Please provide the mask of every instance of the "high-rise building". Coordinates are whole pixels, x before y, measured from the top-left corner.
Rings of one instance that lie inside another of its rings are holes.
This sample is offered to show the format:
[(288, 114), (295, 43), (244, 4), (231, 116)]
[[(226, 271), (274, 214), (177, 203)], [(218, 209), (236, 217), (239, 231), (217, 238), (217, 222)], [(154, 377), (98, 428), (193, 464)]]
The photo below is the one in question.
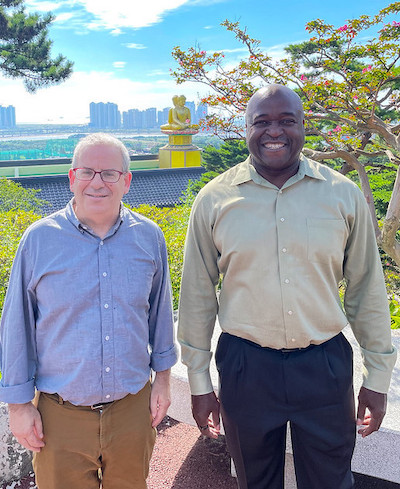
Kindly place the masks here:
[(191, 123), (193, 124), (197, 124), (198, 121), (196, 119), (196, 112), (195, 103), (192, 101), (186, 101), (185, 106), (187, 106), (189, 108), (191, 115)]
[(116, 104), (108, 102), (106, 103), (101, 102), (99, 103), (92, 102), (90, 105), (90, 126), (94, 128), (109, 129), (117, 129), (121, 127), (121, 115)]
[(144, 123), (143, 127), (147, 129), (152, 129), (157, 127), (157, 109), (155, 108), (149, 108), (144, 111)]
[(0, 105), (0, 128), (12, 128), (16, 126), (16, 122), (15, 107), (13, 106), (4, 107)]
[[(170, 107), (159, 110), (153, 107), (144, 110), (134, 109), (130, 109), (122, 113), (122, 127), (125, 129), (145, 129), (150, 130), (159, 128), (162, 124), (167, 124), (169, 115)], [(115, 120), (115, 115), (117, 112), (119, 122), (121, 118), (118, 108), (115, 104), (107, 103), (108, 104), (91, 102), (90, 107), (90, 118), (92, 127), (105, 128), (116, 128), (121, 127), (113, 125)], [(207, 113), (207, 105), (203, 104), (199, 104), (196, 109), (195, 102), (189, 101), (184, 104), (188, 107), (191, 113), (191, 124), (197, 124)]]
[(166, 108), (165, 108), (160, 111), (158, 111), (158, 115), (157, 122), (158, 127), (160, 126), (168, 123), (168, 119), (169, 113), (170, 108), (168, 107)]
[(196, 114), (197, 121), (199, 121), (204, 118), (208, 115), (208, 106), (205, 104), (200, 103), (197, 107)]
[(137, 109), (131, 109), (123, 113), (123, 128), (126, 129), (139, 129), (143, 128), (143, 112)]

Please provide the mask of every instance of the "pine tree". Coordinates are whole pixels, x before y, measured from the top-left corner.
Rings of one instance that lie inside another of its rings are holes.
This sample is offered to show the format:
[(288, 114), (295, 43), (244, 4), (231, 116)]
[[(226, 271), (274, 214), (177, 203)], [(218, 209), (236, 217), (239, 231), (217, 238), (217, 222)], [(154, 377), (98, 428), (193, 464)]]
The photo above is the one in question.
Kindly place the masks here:
[(24, 7), (23, 0), (0, 0), (0, 73), (10, 78), (22, 78), (26, 88), (29, 92), (34, 92), (39, 88), (59, 83), (69, 77), (72, 72), (72, 63), (60, 54), (52, 60), (50, 53), (52, 42), (48, 37), (48, 27), (55, 17), (50, 13), (43, 16), (36, 13), (27, 13)]

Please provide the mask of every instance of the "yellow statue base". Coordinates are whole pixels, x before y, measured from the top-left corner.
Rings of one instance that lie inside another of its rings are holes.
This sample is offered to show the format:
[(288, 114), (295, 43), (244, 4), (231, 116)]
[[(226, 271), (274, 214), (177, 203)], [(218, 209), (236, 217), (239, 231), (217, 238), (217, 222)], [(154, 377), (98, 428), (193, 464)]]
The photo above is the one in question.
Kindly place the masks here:
[(159, 151), (159, 156), (160, 168), (171, 168), (194, 167), (201, 167), (201, 149), (192, 144), (192, 135), (199, 132), (195, 130), (183, 130), (179, 131), (167, 130), (162, 130), (162, 132), (169, 135), (169, 143), (161, 148)]

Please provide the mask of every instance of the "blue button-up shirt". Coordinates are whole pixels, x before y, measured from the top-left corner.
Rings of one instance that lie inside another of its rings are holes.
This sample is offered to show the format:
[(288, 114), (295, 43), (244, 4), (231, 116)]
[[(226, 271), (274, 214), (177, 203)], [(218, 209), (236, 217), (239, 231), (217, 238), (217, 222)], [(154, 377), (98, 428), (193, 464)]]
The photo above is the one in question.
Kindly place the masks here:
[(153, 222), (122, 206), (118, 220), (103, 240), (77, 220), (71, 201), (66, 208), (33, 224), (22, 237), (14, 262), (2, 316), (0, 335), (0, 365), (2, 376), (0, 383), (0, 400), (9, 403), (26, 403), (34, 397), (35, 388), (42, 392), (57, 393), (75, 405), (88, 405), (120, 399), (130, 393), (137, 393), (148, 381), (152, 370), (159, 371), (168, 369), (177, 361), (174, 341), (171, 291), (165, 243), (161, 230)]

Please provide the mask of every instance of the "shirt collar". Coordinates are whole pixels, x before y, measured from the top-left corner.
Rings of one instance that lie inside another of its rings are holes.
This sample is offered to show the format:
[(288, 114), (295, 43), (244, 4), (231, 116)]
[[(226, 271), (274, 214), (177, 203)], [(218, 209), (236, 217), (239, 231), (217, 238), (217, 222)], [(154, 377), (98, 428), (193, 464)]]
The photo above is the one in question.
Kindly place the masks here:
[[(69, 221), (81, 232), (85, 232), (86, 231), (92, 233), (91, 227), (85, 225), (79, 221), (74, 210), (74, 196), (68, 203), (66, 207), (66, 216)], [(120, 206), (119, 217), (115, 223), (110, 229), (106, 237), (108, 237), (112, 235), (118, 230), (120, 226), (123, 222), (126, 215), (127, 210), (121, 202)]]
[[(236, 175), (232, 181), (232, 185), (239, 185), (248, 181), (252, 180), (256, 183), (266, 186), (273, 186), (256, 171), (250, 160), (249, 156), (244, 162), (239, 165)], [(307, 158), (301, 154), (300, 157), (300, 162), (298, 172), (286, 182), (284, 186), (287, 186), (302, 179), (306, 176), (320, 180), (326, 180), (326, 179), (319, 170), (319, 164)]]

